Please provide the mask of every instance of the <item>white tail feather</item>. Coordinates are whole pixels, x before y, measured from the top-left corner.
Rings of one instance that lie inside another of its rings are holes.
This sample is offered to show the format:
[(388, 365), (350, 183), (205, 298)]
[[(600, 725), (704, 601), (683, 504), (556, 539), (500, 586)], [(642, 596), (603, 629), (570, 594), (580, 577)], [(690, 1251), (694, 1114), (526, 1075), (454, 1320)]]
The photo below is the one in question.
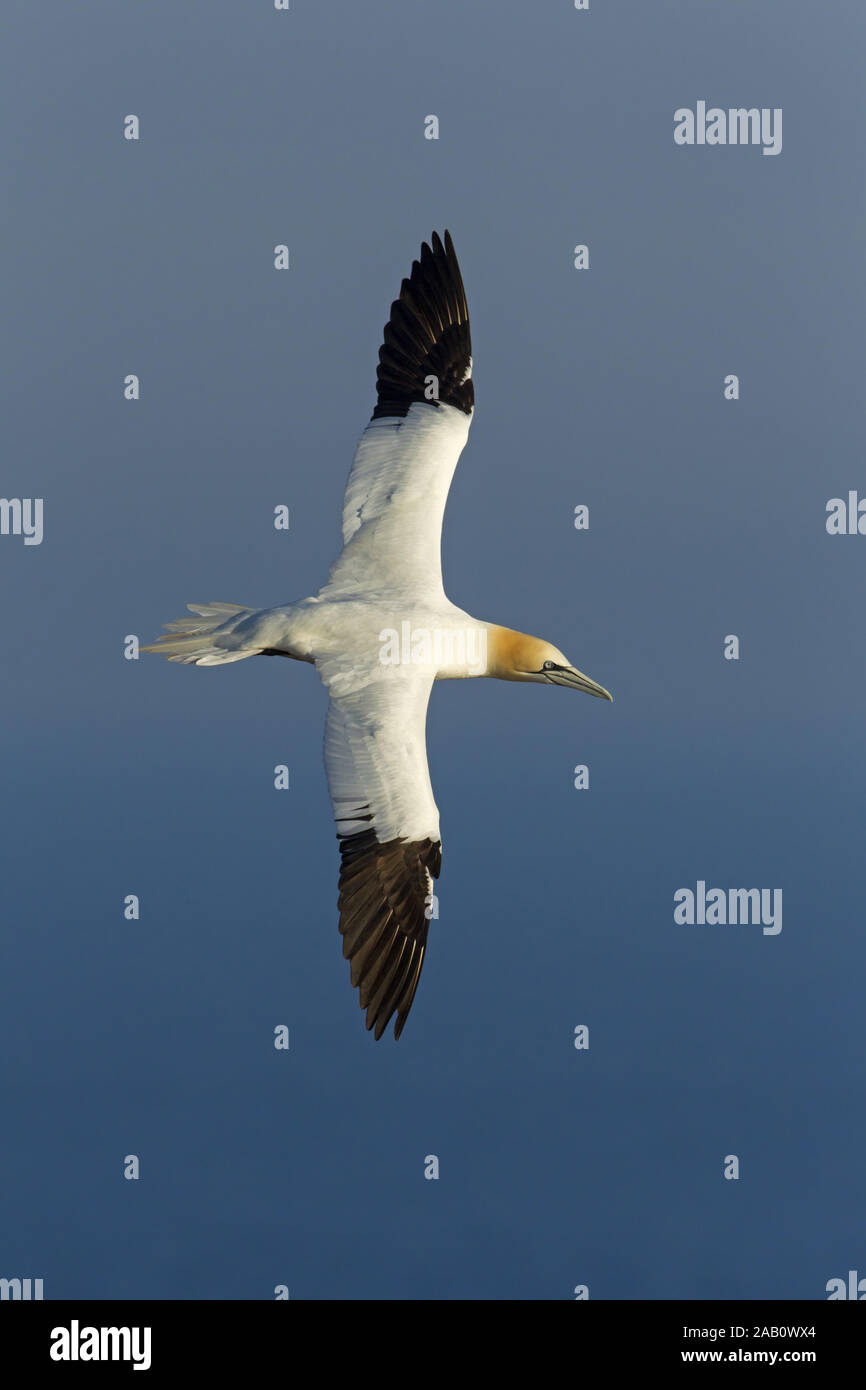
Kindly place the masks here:
[(166, 625), (167, 631), (152, 644), (144, 646), (140, 650), (158, 653), (173, 662), (211, 666), (231, 663), (259, 654), (263, 648), (243, 646), (233, 631), (239, 621), (254, 610), (239, 605), (222, 603), (188, 604), (186, 608), (200, 616), (181, 619)]

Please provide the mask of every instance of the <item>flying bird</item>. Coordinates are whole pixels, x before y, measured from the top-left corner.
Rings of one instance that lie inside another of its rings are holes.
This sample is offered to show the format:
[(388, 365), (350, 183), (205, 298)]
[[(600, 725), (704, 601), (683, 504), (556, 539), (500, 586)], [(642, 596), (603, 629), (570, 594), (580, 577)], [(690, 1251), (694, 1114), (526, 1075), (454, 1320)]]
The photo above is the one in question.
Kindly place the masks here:
[(297, 602), (258, 611), (230, 603), (187, 604), (194, 617), (174, 621), (148, 650), (180, 663), (214, 667), (258, 655), (279, 656), (314, 664), (329, 693), (323, 753), (340, 847), (339, 919), (342, 947), (369, 1028), (379, 1040), (395, 1013), (394, 1038), (400, 1037), (415, 995), (427, 947), (433, 885), (442, 865), (439, 818), (428, 771), (425, 727), (429, 697), (435, 680), (479, 676), (565, 687), (610, 701), (610, 693), (579, 670), (554, 646), (538, 638), (474, 618), (448, 601), (443, 586), (440, 551), (443, 515), (453, 472), (467, 439), (474, 408), (469, 317), (462, 277), (448, 231), (424, 244), (392, 307), (379, 354), (376, 407), (357, 447), (345, 492), (342, 521), (343, 547), (319, 593)]

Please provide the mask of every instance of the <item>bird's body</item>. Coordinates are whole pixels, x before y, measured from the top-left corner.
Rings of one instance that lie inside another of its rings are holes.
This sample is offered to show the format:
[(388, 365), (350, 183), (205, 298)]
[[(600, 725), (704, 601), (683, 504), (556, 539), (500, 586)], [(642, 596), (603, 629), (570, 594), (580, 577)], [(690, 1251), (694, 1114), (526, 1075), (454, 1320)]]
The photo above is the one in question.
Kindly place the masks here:
[[(335, 595), (327, 585), (314, 597), (260, 611), (245, 610), (236, 618), (227, 619), (207, 634), (209, 651), (196, 664), (217, 664), (255, 654), (279, 655), (315, 663), (326, 684), (342, 691), (358, 688), (370, 682), (399, 680), (424, 673), (430, 680), (487, 675), (478, 658), (490, 649), (491, 635), (500, 631), (497, 625), (479, 622), (444, 597), (437, 603), (433, 598), (410, 598), (374, 591), (357, 598)], [(396, 646), (401, 661), (391, 661)]]
[(435, 233), (393, 305), (380, 357), (377, 406), (357, 449), (343, 504), (343, 548), (317, 595), (274, 608), (255, 611), (232, 604), (187, 605), (198, 616), (180, 620), (149, 649), (184, 664), (222, 665), (256, 655), (281, 656), (314, 664), (330, 695), (325, 734), (325, 759), (341, 851), (340, 922), (344, 952), (377, 1039), (396, 1012), (395, 1036), (399, 1036), (412, 1003), (426, 950), (433, 882), (441, 866), (439, 819), (427, 767), (425, 728), (429, 696), (435, 680), (483, 676), (567, 685), (610, 700), (609, 693), (571, 666), (560, 651), (537, 638), (473, 618), (446, 598), (441, 575), (440, 547), (442, 519), (453, 472), (468, 435), (474, 403), (468, 312), (456, 256), (447, 231), (443, 244)]

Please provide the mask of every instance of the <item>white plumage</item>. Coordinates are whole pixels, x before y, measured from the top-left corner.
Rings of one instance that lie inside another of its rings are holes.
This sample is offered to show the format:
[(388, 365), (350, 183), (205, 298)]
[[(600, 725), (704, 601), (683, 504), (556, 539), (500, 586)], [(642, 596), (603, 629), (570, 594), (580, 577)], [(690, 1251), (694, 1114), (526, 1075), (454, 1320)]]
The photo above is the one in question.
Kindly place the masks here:
[(425, 730), (428, 701), (435, 679), (483, 676), (569, 686), (610, 700), (610, 694), (571, 665), (557, 647), (492, 623), (479, 623), (446, 599), (441, 574), (441, 529), (451, 478), (468, 437), (474, 402), (469, 321), (461, 274), (448, 232), (443, 242), (434, 234), (392, 306), (380, 354), (375, 412), (358, 444), (343, 500), (343, 550), (331, 568), (329, 582), (315, 596), (277, 608), (252, 610), (232, 604), (187, 605), (198, 616), (177, 621), (152, 647), (172, 661), (203, 666), (226, 664), (257, 655), (277, 655), (313, 663), (329, 692), (324, 755), (341, 852), (340, 928), (353, 982), (377, 1039), (396, 1012), (395, 1037), (400, 1035), (413, 1000), (427, 946), (433, 881), (441, 868), (440, 822), (428, 771)]

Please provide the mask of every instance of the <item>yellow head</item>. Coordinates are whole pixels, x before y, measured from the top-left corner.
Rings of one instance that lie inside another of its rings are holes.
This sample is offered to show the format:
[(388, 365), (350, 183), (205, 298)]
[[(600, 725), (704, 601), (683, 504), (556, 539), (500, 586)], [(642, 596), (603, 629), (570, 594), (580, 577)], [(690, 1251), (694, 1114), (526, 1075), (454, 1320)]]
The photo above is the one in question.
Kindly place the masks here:
[(489, 629), (487, 675), (501, 679), (553, 684), (573, 688), (603, 699), (612, 700), (610, 693), (573, 666), (557, 648), (541, 639), (506, 628), (494, 626)]

